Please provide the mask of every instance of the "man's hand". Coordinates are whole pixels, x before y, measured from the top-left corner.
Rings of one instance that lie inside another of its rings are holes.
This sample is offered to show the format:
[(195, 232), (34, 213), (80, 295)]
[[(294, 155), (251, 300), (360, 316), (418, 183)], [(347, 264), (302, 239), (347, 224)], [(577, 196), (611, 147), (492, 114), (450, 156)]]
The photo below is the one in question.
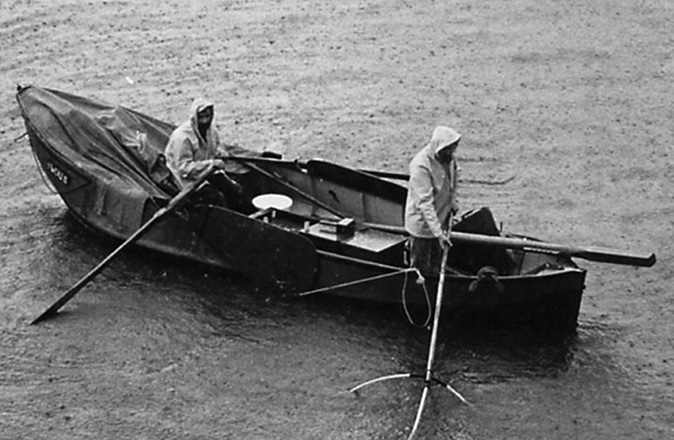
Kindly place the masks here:
[(447, 248), (451, 248), (452, 244), (448, 234), (444, 233), (440, 236), (436, 238), (438, 239), (441, 249), (445, 250)]
[(223, 170), (222, 170), (218, 172), (222, 173), (221, 174), (225, 179), (226, 183), (229, 187), (229, 188), (235, 192), (240, 195), (243, 193), (243, 189), (242, 185), (237, 182), (233, 179)]
[(459, 209), (459, 206), (457, 202), (455, 201), (453, 201), (451, 205), (450, 211), (453, 216), (454, 216), (458, 213)]
[(243, 188), (241, 184), (230, 178), (229, 179), (235, 190), (237, 194), (241, 195), (243, 192)]

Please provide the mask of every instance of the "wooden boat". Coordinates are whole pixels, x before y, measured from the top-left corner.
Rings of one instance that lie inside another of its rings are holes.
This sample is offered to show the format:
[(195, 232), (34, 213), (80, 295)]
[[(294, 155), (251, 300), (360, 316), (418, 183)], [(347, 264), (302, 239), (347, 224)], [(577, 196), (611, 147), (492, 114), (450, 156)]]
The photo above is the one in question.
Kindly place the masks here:
[[(320, 160), (304, 162), (267, 158), (241, 147), (232, 160), (246, 164), (246, 173), (240, 176), (249, 199), (270, 194), (293, 203), (286, 207), (269, 206), (246, 212), (204, 204), (186, 205), (181, 211), (149, 229), (136, 244), (160, 252), (242, 273), (280, 295), (334, 295), (366, 301), (430, 307), (434, 300), (438, 276), (426, 276), (423, 283), (406, 263), (406, 236), (402, 227), (406, 187), (372, 174)], [(74, 216), (86, 226), (120, 239), (128, 238), (173, 198), (171, 187), (166, 185), (162, 152), (174, 126), (135, 111), (58, 91), (29, 86), (19, 89), (17, 96), (32, 148), (40, 166)], [(482, 208), (467, 215), (454, 227), (450, 266), (445, 285), (443, 307), (453, 322), (485, 325), (534, 325), (560, 331), (575, 328), (587, 272), (577, 266), (568, 255), (613, 262), (643, 265), (653, 265), (655, 256), (641, 257), (548, 244), (531, 238), (499, 233), (488, 210)]]

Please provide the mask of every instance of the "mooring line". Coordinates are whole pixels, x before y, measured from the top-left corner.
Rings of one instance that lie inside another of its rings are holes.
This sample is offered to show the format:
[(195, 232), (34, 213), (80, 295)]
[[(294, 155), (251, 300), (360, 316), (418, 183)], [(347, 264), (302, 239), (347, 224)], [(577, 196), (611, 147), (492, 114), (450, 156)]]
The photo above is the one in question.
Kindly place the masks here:
[(383, 279), (403, 274), (409, 272), (414, 272), (417, 270), (413, 268), (406, 268), (390, 273), (382, 274), (374, 276), (330, 286), (325, 287), (303, 292), (296, 295), (298, 297), (303, 297), (315, 294), (353, 286), (369, 282), (377, 281)]

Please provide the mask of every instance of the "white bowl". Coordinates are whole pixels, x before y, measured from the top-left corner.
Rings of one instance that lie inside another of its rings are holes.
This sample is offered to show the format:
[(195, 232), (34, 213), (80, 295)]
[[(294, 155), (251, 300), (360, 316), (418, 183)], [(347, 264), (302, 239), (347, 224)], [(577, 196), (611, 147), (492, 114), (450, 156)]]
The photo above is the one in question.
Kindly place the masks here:
[(252, 201), (253, 205), (259, 210), (270, 208), (278, 209), (283, 210), (290, 208), (293, 204), (293, 200), (289, 197), (285, 195), (281, 194), (263, 194), (255, 197)]

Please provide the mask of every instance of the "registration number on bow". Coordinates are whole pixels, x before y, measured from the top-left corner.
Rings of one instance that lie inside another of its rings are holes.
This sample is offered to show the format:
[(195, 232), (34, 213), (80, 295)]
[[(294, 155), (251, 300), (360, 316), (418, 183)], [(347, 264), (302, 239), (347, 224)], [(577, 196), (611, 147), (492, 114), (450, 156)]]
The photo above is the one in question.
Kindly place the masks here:
[(64, 185), (68, 185), (70, 180), (69, 176), (63, 171), (58, 167), (51, 162), (47, 162), (47, 169), (51, 175)]

